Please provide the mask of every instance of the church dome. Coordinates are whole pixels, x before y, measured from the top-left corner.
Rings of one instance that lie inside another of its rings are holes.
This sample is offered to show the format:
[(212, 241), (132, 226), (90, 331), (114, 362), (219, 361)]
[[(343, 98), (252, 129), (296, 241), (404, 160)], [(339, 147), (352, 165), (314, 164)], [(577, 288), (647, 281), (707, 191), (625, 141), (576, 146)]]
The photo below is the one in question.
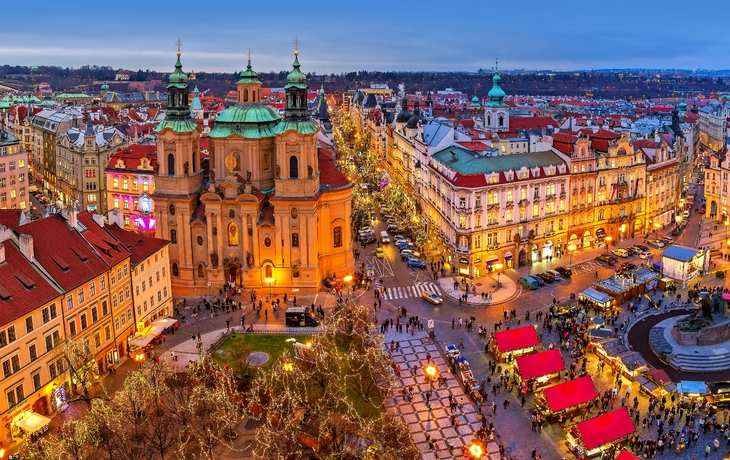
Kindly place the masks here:
[(298, 60), (298, 52), (295, 52), (295, 60), (293, 64), (293, 69), (287, 76), (287, 84), (284, 89), (295, 87), (301, 89), (306, 89), (306, 76), (300, 69), (300, 64)]
[(421, 114), (419, 104), (417, 99), (414, 107), (414, 111), (412, 115), (409, 119), (407, 123), (406, 128), (412, 129), (416, 129), (418, 127), (418, 123), (423, 121), (424, 119)]
[(280, 115), (272, 108), (261, 104), (243, 104), (224, 109), (215, 120), (215, 124), (222, 123), (264, 123), (275, 122), (281, 119)]
[(396, 122), (401, 123), (406, 123), (410, 119), (412, 114), (408, 110), (407, 100), (404, 96), (402, 103), (401, 104), (401, 110), (397, 116), (396, 121)]
[(247, 69), (240, 74), (240, 79), (237, 83), (241, 84), (250, 83), (261, 83), (258, 79), (258, 74), (252, 70), (251, 60), (248, 61)]
[(186, 85), (188, 80), (188, 75), (182, 71), (182, 65), (180, 59), (180, 51), (177, 54), (177, 61), (175, 65), (175, 70), (170, 74), (169, 79), (169, 85), (181, 86), (179, 87)]

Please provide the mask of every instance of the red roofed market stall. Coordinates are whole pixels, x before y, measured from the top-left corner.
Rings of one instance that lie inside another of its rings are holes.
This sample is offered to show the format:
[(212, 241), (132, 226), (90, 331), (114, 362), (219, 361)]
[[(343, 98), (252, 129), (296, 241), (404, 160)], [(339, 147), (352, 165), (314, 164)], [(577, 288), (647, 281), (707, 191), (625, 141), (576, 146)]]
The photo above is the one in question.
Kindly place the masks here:
[(550, 387), (541, 392), (536, 394), (536, 406), (547, 420), (551, 423), (560, 419), (562, 414), (562, 420), (567, 420), (572, 417), (580, 414), (583, 409), (592, 401), (598, 398), (598, 394), (590, 376), (585, 376)]
[(560, 372), (566, 368), (560, 352), (558, 348), (533, 354), (516, 358), (516, 364), (521, 380), (520, 382), (522, 395), (530, 391), (534, 391), (552, 382), (559, 380)]
[(639, 457), (624, 449), (619, 454), (616, 458), (615, 460), (640, 460), (640, 458)]
[(526, 355), (534, 352), (539, 343), (539, 339), (536, 330), (534, 326), (526, 326), (519, 328), (496, 332), (490, 339), (490, 348), (496, 359), (503, 362), (507, 361), (511, 361), (514, 357)]
[(569, 430), (566, 436), (570, 450), (581, 459), (589, 459), (597, 457), (616, 444), (621, 442), (629, 435), (635, 432), (635, 428), (627, 407), (623, 407), (577, 424)]

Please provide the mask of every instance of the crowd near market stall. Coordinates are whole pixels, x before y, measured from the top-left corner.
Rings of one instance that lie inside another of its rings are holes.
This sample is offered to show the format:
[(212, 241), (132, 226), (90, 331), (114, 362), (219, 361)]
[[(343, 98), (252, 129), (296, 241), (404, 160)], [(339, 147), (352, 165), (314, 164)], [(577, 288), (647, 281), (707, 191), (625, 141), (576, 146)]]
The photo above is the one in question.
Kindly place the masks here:
[(534, 354), (516, 357), (517, 378), (521, 393), (525, 394), (530, 391), (535, 391), (559, 380), (561, 371), (566, 368), (559, 349), (553, 349)]
[(615, 299), (610, 295), (592, 288), (588, 288), (579, 294), (578, 300), (581, 305), (587, 308), (592, 308), (597, 311), (610, 312), (616, 307)]
[(566, 435), (569, 449), (580, 459), (591, 459), (601, 456), (604, 452), (617, 451), (621, 443), (630, 435), (635, 432), (635, 427), (627, 407), (622, 407), (615, 410), (579, 423), (569, 429)]
[(536, 406), (538, 410), (549, 423), (560, 421), (564, 422), (584, 412), (586, 407), (593, 401), (598, 398), (598, 394), (590, 376), (585, 376), (572, 380), (568, 381), (546, 388), (535, 395)]
[(659, 369), (655, 369), (644, 372), (635, 379), (640, 385), (640, 390), (645, 393), (656, 398), (660, 399), (663, 397), (667, 397), (677, 390), (677, 385), (673, 383), (671, 379), (664, 370)]
[(594, 290), (605, 293), (613, 297), (615, 305), (620, 305), (633, 299), (656, 287), (660, 274), (655, 271), (642, 267), (632, 270), (628, 270), (619, 272), (614, 275), (594, 283)]
[(689, 408), (694, 403), (704, 403), (707, 401), (708, 393), (708, 388), (706, 383), (702, 381), (681, 380), (677, 386), (677, 392), (678, 390), (680, 404), (685, 408)]
[(493, 334), (490, 338), (489, 347), (497, 360), (501, 362), (510, 362), (516, 357), (530, 354), (535, 352), (540, 342), (535, 326), (525, 326), (514, 329), (499, 331)]

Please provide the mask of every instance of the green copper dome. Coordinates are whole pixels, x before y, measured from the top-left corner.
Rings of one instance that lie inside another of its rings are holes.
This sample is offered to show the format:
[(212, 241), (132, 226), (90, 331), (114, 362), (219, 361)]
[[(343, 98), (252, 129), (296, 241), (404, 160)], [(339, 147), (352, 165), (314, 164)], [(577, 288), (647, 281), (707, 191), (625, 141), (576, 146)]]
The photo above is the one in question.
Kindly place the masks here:
[(180, 54), (178, 51), (177, 57), (177, 61), (175, 65), (175, 69), (169, 77), (169, 83), (168, 87), (173, 86), (181, 88), (186, 87), (188, 79), (188, 75), (182, 71), (182, 65), (180, 59)]
[(262, 123), (275, 122), (281, 119), (280, 115), (272, 108), (261, 104), (241, 104), (229, 108), (222, 111), (219, 116), (215, 119), (215, 123)]
[(287, 84), (284, 89), (295, 88), (302, 89), (306, 89), (306, 76), (300, 69), (300, 64), (298, 60), (298, 52), (295, 52), (295, 60), (293, 64), (293, 69), (287, 76)]
[(256, 83), (261, 83), (258, 79), (258, 74), (252, 70), (251, 62), (249, 58), (246, 71), (241, 72), (240, 77), (239, 84)]
[(104, 91), (105, 91), (109, 90), (109, 86), (108, 84), (104, 84), (101, 86), (101, 90)]
[(480, 101), (479, 97), (475, 94), (472, 99), (471, 102), (472, 107), (479, 106), (480, 106)]
[(487, 106), (496, 107), (504, 105), (503, 100), (506, 94), (501, 87), (501, 78), (499, 74), (497, 64), (495, 64), (495, 74), (492, 79), (493, 81), (493, 87), (488, 93), (490, 100)]
[(684, 92), (682, 92), (681, 99), (679, 106), (679, 110), (683, 112), (685, 112), (687, 109), (687, 105), (684, 98)]

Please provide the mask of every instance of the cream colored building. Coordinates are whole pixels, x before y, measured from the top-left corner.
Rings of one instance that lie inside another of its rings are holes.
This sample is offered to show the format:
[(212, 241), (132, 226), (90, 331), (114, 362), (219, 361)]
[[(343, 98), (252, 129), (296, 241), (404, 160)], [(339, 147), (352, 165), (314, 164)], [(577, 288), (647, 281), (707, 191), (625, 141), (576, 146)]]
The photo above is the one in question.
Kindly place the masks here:
[(30, 207), (29, 196), (29, 179), (28, 156), (26, 151), (22, 150), (19, 140), (11, 134), (5, 131), (0, 131), (0, 209), (15, 209), (26, 210)]

